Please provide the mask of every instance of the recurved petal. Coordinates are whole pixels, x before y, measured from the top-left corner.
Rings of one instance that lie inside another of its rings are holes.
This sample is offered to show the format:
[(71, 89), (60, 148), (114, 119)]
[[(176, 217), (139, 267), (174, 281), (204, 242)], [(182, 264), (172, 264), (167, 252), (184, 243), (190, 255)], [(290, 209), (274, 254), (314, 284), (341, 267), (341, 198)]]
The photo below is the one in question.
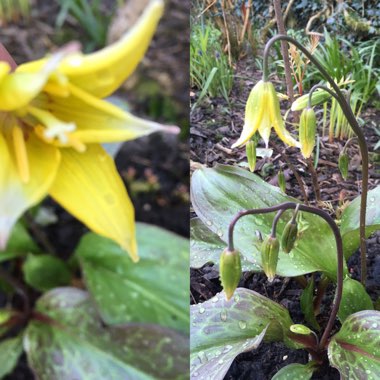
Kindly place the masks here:
[(266, 111), (266, 101), (265, 86), (265, 82), (259, 81), (253, 88), (251, 91), (246, 104), (245, 113), (245, 120), (242, 133), (238, 140), (233, 144), (231, 148), (239, 147), (245, 144), (254, 134), (258, 129)]
[(276, 133), (281, 140), (290, 146), (300, 147), (300, 143), (293, 138), (290, 133), (286, 130), (284, 121), (281, 114), (280, 106), (276, 91), (272, 83), (267, 81), (267, 86), (268, 105), (271, 123), (274, 128)]
[(40, 93), (48, 79), (49, 73), (43, 70), (35, 73), (21, 73), (15, 72), (8, 75), (3, 78), (0, 83), (0, 111), (11, 111), (25, 106)]
[(16, 165), (13, 155), (2, 134), (0, 134), (0, 155), (2, 163), (0, 170), (0, 248), (4, 249), (13, 226), (17, 220), (23, 213), (27, 209), (41, 201), (47, 193), (56, 175), (60, 160), (60, 155), (58, 149), (42, 142), (31, 133), (26, 144), (26, 152), (30, 173), (30, 177), (28, 183), (23, 183)]
[(70, 134), (84, 144), (90, 143), (113, 142), (130, 140), (158, 131), (162, 131), (176, 133), (180, 130), (177, 127), (165, 126), (155, 122), (136, 117), (129, 113), (124, 111), (108, 102), (97, 98), (89, 94), (75, 86), (69, 85), (69, 90), (71, 94), (68, 98), (56, 97), (52, 97), (46, 106), (59, 120), (76, 124), (76, 130)]
[[(117, 42), (97, 52), (91, 54), (85, 55), (78, 53), (68, 56), (59, 67), (59, 71), (68, 77), (71, 82), (85, 90), (90, 92), (95, 96), (102, 98), (108, 96), (116, 90), (134, 70), (143, 57), (149, 45), (163, 11), (163, 0), (150, 0), (141, 17), (131, 29)], [(36, 71), (46, 59), (44, 59), (19, 66), (19, 71)]]
[(85, 224), (96, 233), (114, 240), (128, 252), (134, 261), (138, 260), (135, 236), (134, 210), (123, 183), (117, 171), (113, 161), (99, 145), (95, 144), (88, 146), (84, 153), (80, 153), (69, 148), (61, 149), (62, 161), (56, 178), (50, 190), (50, 195), (69, 212)]

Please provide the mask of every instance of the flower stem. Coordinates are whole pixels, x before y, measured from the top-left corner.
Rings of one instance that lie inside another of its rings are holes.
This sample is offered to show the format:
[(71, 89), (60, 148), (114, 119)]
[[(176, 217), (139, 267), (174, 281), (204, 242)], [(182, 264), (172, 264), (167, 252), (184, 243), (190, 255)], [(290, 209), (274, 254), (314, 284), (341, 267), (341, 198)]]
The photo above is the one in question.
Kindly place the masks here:
[(323, 349), (326, 343), (335, 321), (336, 316), (338, 311), (342, 296), (343, 284), (343, 265), (344, 261), (342, 237), (341, 237), (339, 229), (334, 220), (327, 212), (317, 208), (292, 202), (288, 202), (266, 208), (244, 210), (235, 215), (229, 226), (228, 233), (228, 250), (234, 250), (233, 235), (235, 226), (239, 219), (245, 216), (250, 215), (265, 214), (274, 212), (278, 212), (275, 219), (277, 222), (283, 211), (291, 209), (296, 209), (317, 215), (323, 218), (328, 224), (332, 230), (335, 238), (337, 251), (337, 284), (331, 313), (327, 324), (323, 334), (319, 343), (319, 349)]
[(314, 64), (323, 76), (330, 84), (334, 92), (326, 87), (322, 88), (336, 98), (351, 127), (358, 138), (362, 161), (362, 187), (360, 211), (360, 240), (361, 262), (361, 283), (365, 286), (367, 274), (366, 255), (365, 225), (366, 219), (367, 196), (368, 190), (368, 149), (364, 135), (355, 117), (351, 108), (339, 87), (318, 60), (300, 43), (291, 37), (279, 34), (273, 37), (268, 41), (264, 49), (263, 64), (263, 70), (268, 76), (268, 61), (270, 48), (277, 40), (286, 41), (294, 45), (304, 53), (310, 61), (310, 62)]
[(8, 273), (6, 270), (5, 271), (1, 265), (0, 268), (0, 278), (2, 279), (12, 286), (18, 294), (19, 294), (23, 301), (23, 315), (25, 319), (27, 319), (31, 313), (31, 309), (29, 297), (27, 291), (24, 286), (23, 284), (22, 284)]

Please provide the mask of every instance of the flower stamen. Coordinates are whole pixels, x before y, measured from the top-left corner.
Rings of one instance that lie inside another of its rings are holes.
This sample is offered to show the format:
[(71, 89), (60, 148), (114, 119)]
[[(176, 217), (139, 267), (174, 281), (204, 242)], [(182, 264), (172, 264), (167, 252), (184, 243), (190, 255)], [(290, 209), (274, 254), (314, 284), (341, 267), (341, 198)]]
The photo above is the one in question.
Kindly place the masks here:
[(64, 122), (56, 118), (54, 115), (47, 111), (31, 106), (29, 106), (28, 109), (29, 113), (39, 121), (42, 125), (37, 126), (35, 130), (39, 137), (45, 141), (51, 143), (57, 142), (59, 146), (63, 146), (66, 147), (70, 146), (77, 150), (77, 151), (82, 152), (85, 150), (85, 145), (78, 139), (72, 136), (71, 133), (75, 131), (76, 127), (75, 123), (70, 123)]
[(14, 148), (16, 159), (17, 166), (22, 182), (26, 183), (29, 182), (30, 174), (28, 158), (27, 152), (24, 135), (22, 128), (16, 125), (12, 129), (12, 135)]

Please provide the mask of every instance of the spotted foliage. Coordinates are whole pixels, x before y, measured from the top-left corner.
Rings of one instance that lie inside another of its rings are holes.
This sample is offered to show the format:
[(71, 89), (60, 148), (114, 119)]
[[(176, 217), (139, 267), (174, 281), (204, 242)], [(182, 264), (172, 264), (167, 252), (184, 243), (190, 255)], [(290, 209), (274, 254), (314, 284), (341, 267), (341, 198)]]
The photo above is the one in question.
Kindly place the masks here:
[(30, 323), (25, 333), (24, 344), (30, 366), (40, 380), (58, 380), (77, 379), (96, 380), (105, 379), (110, 380), (131, 379), (142, 380), (165, 379), (188, 379), (188, 341), (183, 335), (162, 327), (154, 325), (132, 324), (116, 327), (106, 326), (99, 317), (88, 293), (74, 288), (58, 288), (47, 293), (38, 301), (36, 310), (45, 316)]
[(328, 347), (328, 354), (331, 365), (337, 368), (341, 375), (341, 380), (376, 380), (380, 378), (380, 311), (362, 311), (351, 315), (344, 322), (341, 329), (331, 340)]
[(292, 324), (288, 311), (280, 305), (251, 290), (238, 288), (231, 299), (226, 301), (224, 292), (218, 294), (213, 298), (203, 303), (191, 306), (191, 378), (207, 379), (209, 378), (215, 380), (222, 379), (236, 356), (241, 353), (258, 347), (262, 340), (269, 341), (280, 341), (285, 340), (288, 345), (293, 346), (287, 339), (285, 333)]

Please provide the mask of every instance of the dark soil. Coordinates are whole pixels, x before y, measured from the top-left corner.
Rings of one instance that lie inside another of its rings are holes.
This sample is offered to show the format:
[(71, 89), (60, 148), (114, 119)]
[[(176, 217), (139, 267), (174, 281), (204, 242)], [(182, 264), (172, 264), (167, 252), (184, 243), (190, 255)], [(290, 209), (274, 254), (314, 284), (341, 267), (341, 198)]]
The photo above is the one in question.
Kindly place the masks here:
[[(189, 162), (186, 138), (188, 127), (188, 34), (188, 1), (168, 0), (166, 6), (166, 13), (161, 21), (155, 37), (144, 61), (143, 68), (137, 71), (138, 83), (149, 77), (149, 83), (157, 82), (158, 91), (147, 93), (138, 88), (120, 90), (118, 95), (128, 102), (132, 112), (138, 116), (152, 118), (165, 124), (173, 124), (181, 127), (181, 136), (157, 134), (125, 143), (121, 148), (116, 158), (116, 164), (121, 175), (125, 182), (135, 208), (136, 220), (157, 225), (186, 237), (189, 233)], [(46, 52), (54, 50), (68, 39), (85, 40), (83, 33), (75, 19), (69, 17), (63, 28), (65, 33), (56, 31), (55, 20), (59, 10), (58, 3), (37, 0), (33, 2), (31, 20), (3, 26), (0, 31), (0, 40), (12, 55), (18, 64), (44, 56)], [(51, 207), (58, 218), (58, 222), (43, 228), (37, 226), (38, 233), (31, 232), (42, 247), (50, 246), (60, 257), (69, 258), (82, 235), (87, 232), (87, 228), (50, 199), (44, 202), (45, 206)], [(9, 380), (26, 380), (35, 378), (27, 366), (25, 355), (23, 356), (14, 372), (4, 379)], [(160, 91), (161, 87), (157, 72), (168, 79), (165, 84), (165, 91)], [(0, 291), (0, 307), (8, 301)], [(102, 2), (102, 6), (114, 4), (113, 0)], [(38, 297), (37, 293), (32, 295), (34, 300)]]
[[(243, 125), (245, 102), (252, 87), (261, 77), (261, 72), (255, 71), (252, 76), (253, 64), (247, 58), (237, 63), (236, 78), (229, 105), (221, 98), (206, 101), (191, 114), (190, 146), (191, 168), (196, 169), (199, 164), (211, 167), (219, 163), (234, 165), (246, 162), (245, 149), (229, 149), (239, 136)], [(358, 196), (361, 191), (361, 177), (360, 156), (356, 144), (351, 145), (348, 152), (351, 159), (348, 181), (343, 180), (338, 169), (338, 156), (345, 142), (337, 140), (330, 142), (322, 137), (317, 173), (321, 196), (319, 205), (334, 215), (336, 208)], [(290, 363), (308, 363), (308, 353), (304, 350), (290, 350), (281, 343), (263, 343), (257, 350), (239, 355), (233, 363), (225, 377), (226, 380), (239, 380), (252, 379), (265, 380), (270, 379), (281, 368)], [(308, 201), (313, 205), (317, 205), (315, 191), (307, 164), (297, 148), (287, 148), (273, 133), (270, 147), (274, 150), (271, 160), (258, 158), (255, 173), (261, 176), (268, 182), (276, 186), (279, 167), (285, 172), (287, 194), (305, 201), (298, 182), (288, 164), (289, 161), (303, 180)], [(268, 283), (264, 275), (256, 273), (245, 273), (238, 286), (254, 290), (278, 302), (287, 307), (294, 323), (305, 323), (300, 307), (300, 298), (302, 287), (293, 279), (276, 278), (272, 284)], [(207, 265), (202, 268), (191, 270), (191, 297), (192, 303), (204, 302), (222, 290), (217, 272), (212, 265)], [(368, 260), (368, 273), (367, 290), (374, 301), (378, 300), (380, 293), (379, 273), (380, 269), (380, 232), (367, 240)], [(369, 108), (361, 115), (366, 122), (364, 132), (371, 152), (379, 139), (374, 130), (380, 119), (380, 111), (373, 108)], [(371, 154), (370, 163), (370, 189), (380, 184), (380, 171), (378, 155)], [(330, 285), (323, 300), (320, 324), (324, 326), (328, 317), (334, 290)], [(339, 374), (337, 370), (327, 365), (313, 375), (312, 379), (339, 380)], [(353, 278), (358, 279), (360, 264), (359, 251), (350, 258), (348, 265)], [(197, 89), (192, 90), (192, 103), (197, 99)], [(263, 170), (263, 165), (269, 163), (270, 170)], [(284, 105), (283, 114), (288, 105)], [(337, 321), (336, 329), (340, 326)]]

